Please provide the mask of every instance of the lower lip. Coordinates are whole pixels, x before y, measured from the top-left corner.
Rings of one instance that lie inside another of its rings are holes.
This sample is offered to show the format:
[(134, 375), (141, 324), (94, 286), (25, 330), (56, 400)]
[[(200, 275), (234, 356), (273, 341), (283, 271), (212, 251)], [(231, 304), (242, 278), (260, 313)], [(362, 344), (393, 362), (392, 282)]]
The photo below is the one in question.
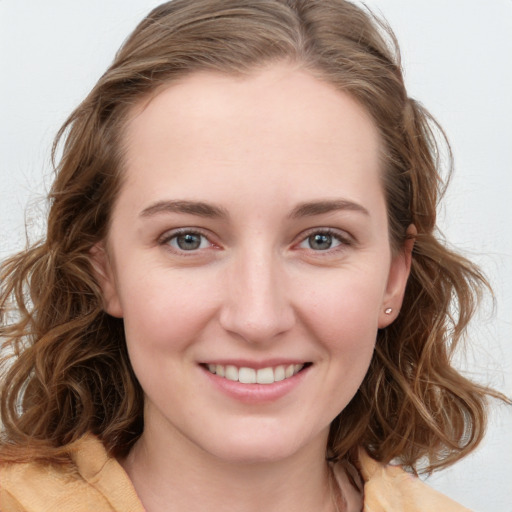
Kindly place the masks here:
[(205, 367), (201, 366), (202, 371), (213, 385), (229, 397), (241, 402), (253, 404), (263, 403), (276, 401), (293, 391), (303, 381), (311, 366), (304, 368), (298, 373), (291, 377), (271, 384), (246, 384), (224, 378), (210, 372)]

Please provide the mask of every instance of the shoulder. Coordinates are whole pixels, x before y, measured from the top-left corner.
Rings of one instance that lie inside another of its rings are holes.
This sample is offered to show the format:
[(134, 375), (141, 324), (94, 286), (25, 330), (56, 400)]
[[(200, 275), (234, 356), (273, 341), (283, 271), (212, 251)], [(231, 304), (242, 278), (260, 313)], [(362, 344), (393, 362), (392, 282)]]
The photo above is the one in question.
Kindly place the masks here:
[(381, 464), (370, 457), (362, 448), (359, 452), (359, 470), (364, 481), (364, 511), (379, 512), (436, 512), (440, 511), (447, 512), (470, 512), (470, 510), (457, 503), (439, 492), (433, 489), (416, 477), (404, 471), (401, 467)]
[(53, 510), (65, 510), (69, 512), (89, 512), (94, 509), (106, 512), (143, 512), (143, 509), (127, 476), (114, 458), (109, 458), (100, 441), (92, 436), (87, 436), (69, 448), (72, 462), (69, 466), (47, 465), (39, 463), (6, 464), (0, 465), (0, 511), (5, 512), (35, 512)]
[(0, 469), (0, 511), (5, 512), (56, 510), (66, 510), (80, 512), (93, 509), (109, 511), (113, 510), (102, 496), (92, 488), (72, 468), (32, 463), (2, 465)]

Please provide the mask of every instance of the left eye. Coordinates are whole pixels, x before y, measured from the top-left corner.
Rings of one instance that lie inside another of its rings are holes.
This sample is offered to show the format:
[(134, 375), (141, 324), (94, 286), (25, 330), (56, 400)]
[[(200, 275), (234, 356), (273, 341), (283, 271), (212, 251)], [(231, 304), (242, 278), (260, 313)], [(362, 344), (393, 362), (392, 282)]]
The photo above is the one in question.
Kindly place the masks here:
[(205, 248), (211, 245), (207, 238), (203, 235), (199, 233), (189, 232), (185, 232), (174, 235), (170, 238), (167, 243), (175, 249), (182, 251), (193, 251)]
[(311, 249), (317, 251), (326, 251), (342, 244), (340, 237), (334, 235), (328, 232), (317, 232), (312, 234), (303, 240), (298, 246), (302, 248)]

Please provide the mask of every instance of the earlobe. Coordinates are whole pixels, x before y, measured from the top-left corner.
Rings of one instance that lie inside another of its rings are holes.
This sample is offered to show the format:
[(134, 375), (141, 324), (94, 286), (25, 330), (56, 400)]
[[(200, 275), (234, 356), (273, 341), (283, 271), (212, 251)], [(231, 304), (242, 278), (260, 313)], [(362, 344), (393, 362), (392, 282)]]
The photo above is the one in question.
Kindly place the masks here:
[(394, 257), (391, 263), (385, 295), (381, 310), (379, 317), (378, 327), (381, 329), (387, 327), (396, 319), (399, 314), (403, 300), (412, 262), (412, 253), (417, 232), (415, 226), (411, 224), (407, 230), (407, 237), (403, 246), (400, 250)]
[(94, 272), (95, 277), (102, 291), (103, 303), (103, 309), (112, 316), (119, 318), (123, 318), (123, 312), (119, 298), (113, 270), (104, 242), (99, 242), (90, 250), (91, 262)]

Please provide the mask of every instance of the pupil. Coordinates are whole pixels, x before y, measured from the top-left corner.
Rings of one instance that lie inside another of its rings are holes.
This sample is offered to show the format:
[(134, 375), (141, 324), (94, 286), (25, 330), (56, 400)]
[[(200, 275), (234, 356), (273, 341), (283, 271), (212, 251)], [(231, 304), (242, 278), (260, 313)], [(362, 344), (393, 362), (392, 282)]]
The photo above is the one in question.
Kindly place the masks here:
[(180, 235), (177, 239), (177, 243), (180, 249), (185, 250), (194, 250), (199, 248), (201, 242), (200, 235), (192, 234), (188, 234)]
[(332, 236), (328, 234), (316, 234), (309, 237), (309, 242), (312, 249), (321, 250), (325, 250), (330, 248), (332, 244)]

